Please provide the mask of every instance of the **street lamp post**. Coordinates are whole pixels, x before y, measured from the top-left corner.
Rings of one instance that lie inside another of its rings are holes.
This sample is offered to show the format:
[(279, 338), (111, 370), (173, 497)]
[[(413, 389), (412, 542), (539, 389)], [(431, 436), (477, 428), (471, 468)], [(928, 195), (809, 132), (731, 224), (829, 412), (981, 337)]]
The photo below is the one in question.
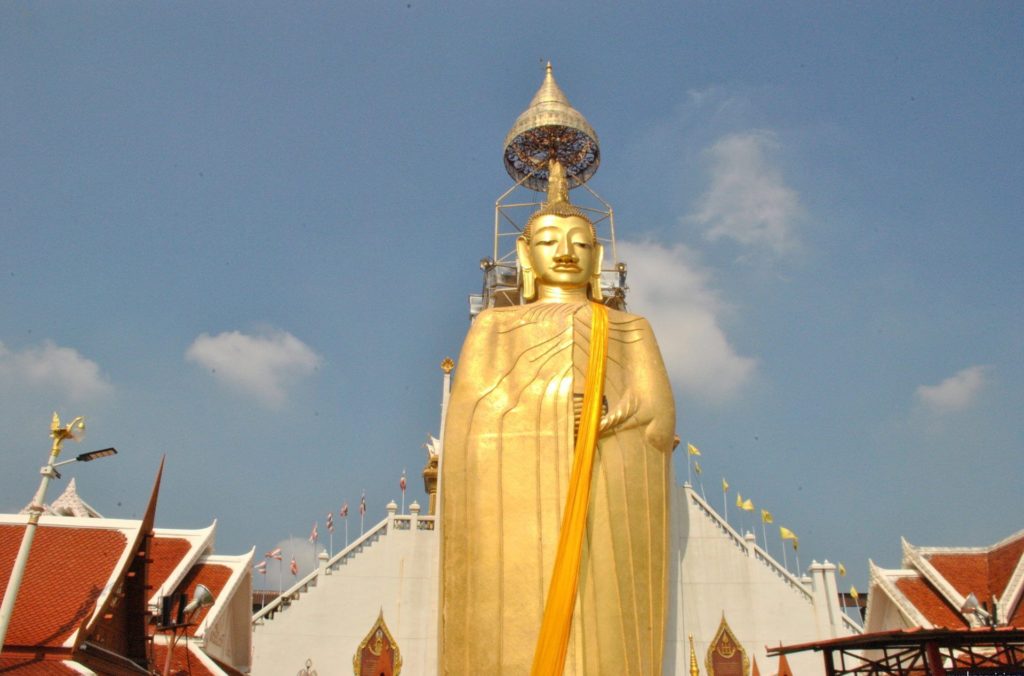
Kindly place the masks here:
[(58, 467), (74, 462), (87, 462), (98, 458), (116, 454), (116, 449), (109, 448), (81, 454), (70, 460), (55, 462), (60, 454), (63, 442), (68, 439), (79, 441), (84, 436), (85, 426), (84, 418), (80, 416), (63, 426), (56, 411), (52, 419), (50, 436), (53, 440), (47, 464), (40, 469), (42, 477), (39, 487), (28, 509), (28, 520), (18, 554), (0, 608), (0, 653), (2, 653), (6, 635), (24, 573), (26, 568), (32, 544), (40, 517), (44, 509), (45, 494), (51, 478), (60, 478)]

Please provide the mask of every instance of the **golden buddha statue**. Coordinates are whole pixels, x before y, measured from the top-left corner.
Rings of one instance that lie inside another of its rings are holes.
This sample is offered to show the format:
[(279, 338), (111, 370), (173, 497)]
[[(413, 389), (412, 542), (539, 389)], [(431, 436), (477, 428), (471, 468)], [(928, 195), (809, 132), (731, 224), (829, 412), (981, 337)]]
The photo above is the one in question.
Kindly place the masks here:
[[(523, 304), (484, 309), (475, 320), (465, 340), (448, 405), (441, 473), (441, 674), (522, 674), (533, 673), (595, 674), (661, 674), (667, 601), (669, 482), (675, 418), (672, 392), (654, 335), (646, 319), (601, 305), (602, 246), (586, 213), (570, 203), (564, 165), (552, 155), (546, 166), (547, 202), (531, 216), (517, 244)], [(556, 594), (562, 586), (566, 624), (561, 667), (553, 667), (540, 649)], [(582, 500), (574, 558), (563, 553), (572, 497)], [(589, 450), (593, 465), (578, 470), (585, 433), (595, 440)], [(569, 570), (572, 586), (552, 579)], [(585, 482), (586, 494), (577, 492), (577, 482)]]

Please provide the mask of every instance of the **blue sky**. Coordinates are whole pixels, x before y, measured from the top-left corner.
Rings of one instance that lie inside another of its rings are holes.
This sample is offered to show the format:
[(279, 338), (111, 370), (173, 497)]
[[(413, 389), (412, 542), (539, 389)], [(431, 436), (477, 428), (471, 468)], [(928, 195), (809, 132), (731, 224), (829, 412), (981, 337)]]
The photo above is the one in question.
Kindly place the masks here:
[(91, 431), (79, 451), (115, 444), (122, 455), (72, 469), (85, 499), (107, 516), (140, 516), (161, 453), (168, 458), (158, 524), (199, 528), (218, 518), (218, 551), (262, 553), (290, 535), (305, 539), (314, 521), (366, 491), (371, 522), (382, 517), (404, 467), (422, 503), (423, 441), (438, 430), (442, 357), (456, 357), (467, 326), (467, 295), (480, 287), (479, 259), (490, 251), (494, 200), (510, 185), (500, 160), (504, 135), (539, 85), (549, 58), (561, 87), (601, 136), (602, 166), (590, 184), (615, 207), (621, 257), (630, 264), (630, 309), (651, 317), (674, 381), (681, 437), (701, 447), (707, 497), (720, 506), (720, 477), (801, 537), (801, 560), (841, 560), (863, 586), (869, 557), (885, 567), (899, 564), (899, 536), (921, 545), (987, 545), (1021, 528), (1024, 379), (1022, 232), (1024, 169), (1024, 11), (1017, 3), (739, 3), (650, 5), (377, 2), (324, 4), (4, 3), (0, 13), (0, 430), (0, 510), (27, 504), (46, 454), (49, 414), (86, 415)]

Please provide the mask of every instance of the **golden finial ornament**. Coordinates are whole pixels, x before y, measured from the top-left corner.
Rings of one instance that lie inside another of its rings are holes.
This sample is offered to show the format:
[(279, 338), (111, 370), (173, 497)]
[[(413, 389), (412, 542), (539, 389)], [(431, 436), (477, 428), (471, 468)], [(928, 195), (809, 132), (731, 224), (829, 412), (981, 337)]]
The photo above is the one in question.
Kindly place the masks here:
[(598, 137), (583, 115), (573, 108), (554, 79), (551, 63), (547, 63), (544, 81), (525, 111), (519, 115), (506, 137), (504, 159), (506, 169), (513, 180), (532, 190), (543, 192), (547, 190), (550, 162), (556, 160), (564, 166), (569, 188), (577, 187), (591, 178), (598, 168), (600, 157)]
[(455, 366), (455, 362), (449, 357), (446, 357), (441, 363), (441, 369), (446, 375), (451, 373)]
[(694, 644), (693, 633), (688, 634), (690, 653), (690, 666), (689, 670), (690, 676), (700, 676), (700, 673)]
[(64, 441), (68, 439), (76, 441), (81, 440), (85, 433), (85, 419), (81, 416), (76, 417), (66, 425), (62, 426), (58, 413), (54, 412), (51, 419), (50, 435), (53, 440), (51, 450), (51, 454), (55, 457), (59, 456)]

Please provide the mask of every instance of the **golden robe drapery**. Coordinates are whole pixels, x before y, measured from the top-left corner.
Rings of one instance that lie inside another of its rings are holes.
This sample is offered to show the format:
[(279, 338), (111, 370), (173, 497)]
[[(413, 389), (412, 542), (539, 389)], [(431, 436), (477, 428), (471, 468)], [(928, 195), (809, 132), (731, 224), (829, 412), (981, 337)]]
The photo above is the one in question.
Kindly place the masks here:
[[(536, 303), (531, 305), (486, 310), (477, 317), (465, 341), (448, 407), (441, 472), (442, 565), (441, 670), (442, 674), (528, 674), (553, 566), (573, 451), (574, 407), (578, 407), (587, 365), (591, 311), (587, 304)], [(654, 335), (645, 319), (610, 309), (605, 385), (606, 409), (599, 438), (566, 674), (660, 674), (666, 605), (669, 469), (674, 425), (672, 394)]]

